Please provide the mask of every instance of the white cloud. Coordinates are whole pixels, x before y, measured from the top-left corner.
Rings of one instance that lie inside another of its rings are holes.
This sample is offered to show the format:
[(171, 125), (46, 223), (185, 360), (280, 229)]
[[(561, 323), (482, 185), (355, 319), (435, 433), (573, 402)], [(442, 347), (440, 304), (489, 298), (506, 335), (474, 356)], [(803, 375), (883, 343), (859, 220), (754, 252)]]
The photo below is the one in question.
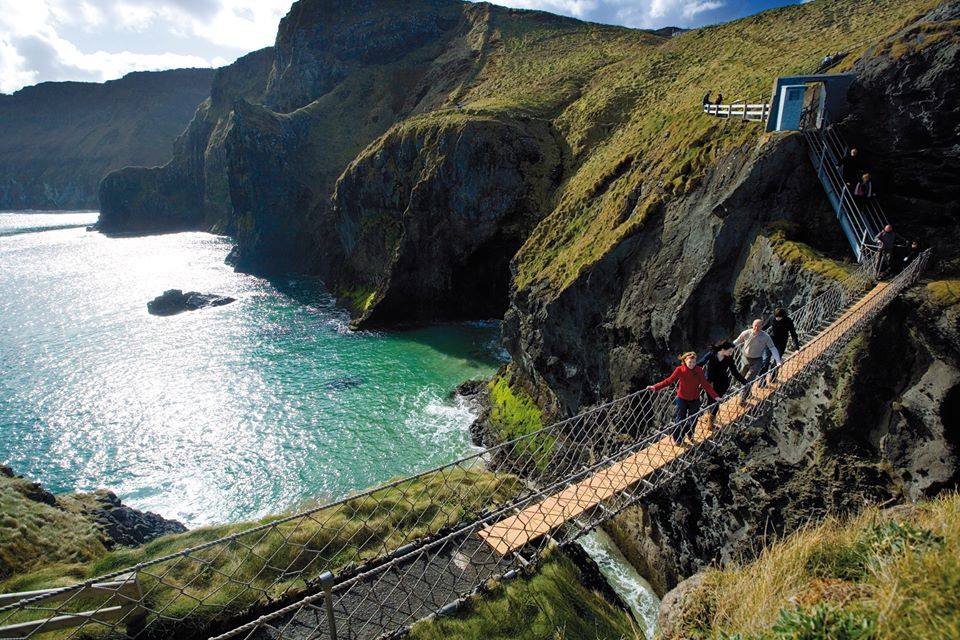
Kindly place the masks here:
[(33, 83), (50, 80), (110, 80), (136, 70), (221, 66), (247, 52), (273, 44), (279, 19), (287, 12), (293, 0), (82, 0), (0, 0), (0, 92), (8, 93)]

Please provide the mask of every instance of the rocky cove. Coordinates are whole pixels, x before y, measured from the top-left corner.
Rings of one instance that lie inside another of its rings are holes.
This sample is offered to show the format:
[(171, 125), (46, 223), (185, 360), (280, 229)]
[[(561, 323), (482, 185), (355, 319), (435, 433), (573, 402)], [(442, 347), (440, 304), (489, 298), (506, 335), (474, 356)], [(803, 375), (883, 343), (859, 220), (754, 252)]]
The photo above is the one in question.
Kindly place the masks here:
[(660, 596), (705, 567), (755, 557), (769, 541), (829, 515), (857, 514), (866, 505), (917, 501), (958, 485), (958, 431), (950, 419), (960, 405), (960, 329), (958, 325), (958, 190), (958, 2), (876, 2), (867, 16), (850, 1), (807, 3), (668, 38), (656, 33), (587, 24), (546, 14), (442, 0), (334, 2), (301, 0), (281, 23), (275, 44), (217, 72), (210, 92), (164, 167), (122, 169), (101, 181), (99, 230), (109, 234), (199, 230), (229, 234), (236, 244), (230, 260), (240, 270), (261, 274), (304, 274), (322, 278), (359, 329), (504, 316), (502, 339), (512, 361), (491, 380), (468, 390), (484, 402), (483, 418), (472, 429), (478, 442), (493, 444), (643, 387), (662, 376), (678, 353), (723, 338), (773, 306), (797, 306), (851, 267), (849, 252), (797, 134), (764, 134), (754, 124), (706, 119), (697, 109), (700, 96), (720, 83), (728, 96), (762, 95), (774, 77), (813, 68), (826, 51), (848, 51), (842, 70), (857, 75), (850, 92), (851, 116), (836, 125), (869, 155), (887, 208), (898, 227), (936, 252), (929, 279), (895, 304), (831, 366), (761, 426), (746, 432), (606, 526), (617, 546)]

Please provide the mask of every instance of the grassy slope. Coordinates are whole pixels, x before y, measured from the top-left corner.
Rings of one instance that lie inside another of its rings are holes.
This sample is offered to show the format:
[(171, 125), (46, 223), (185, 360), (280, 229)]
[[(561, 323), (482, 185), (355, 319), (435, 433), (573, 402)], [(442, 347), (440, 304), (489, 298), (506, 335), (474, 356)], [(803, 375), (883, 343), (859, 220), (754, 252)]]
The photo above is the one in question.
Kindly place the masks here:
[(104, 555), (107, 551), (103, 543), (103, 536), (93, 523), (79, 515), (26, 497), (34, 492), (29, 481), (0, 475), (0, 580), (35, 570), (49, 564), (68, 564), (89, 562)]
[[(264, 532), (242, 535), (232, 542), (195, 554), (193, 559), (168, 560), (152, 569), (150, 575), (165, 575), (165, 583), (157, 583), (142, 575), (141, 588), (150, 595), (151, 609), (163, 609), (167, 616), (192, 616), (193, 623), (223, 615), (224, 610), (238, 612), (257, 601), (259, 595), (223, 577), (227, 574), (272, 596), (303, 587), (303, 578), (314, 578), (324, 570), (375, 557), (416, 537), (424, 536), (469, 517), (474, 517), (485, 505), (501, 502), (518, 489), (516, 477), (477, 471), (454, 470), (444, 475), (432, 474), (356, 498)], [(203, 528), (176, 535), (167, 536), (137, 548), (119, 549), (104, 555), (102, 548), (83, 555), (74, 553), (37, 559), (37, 570), (0, 582), (0, 593), (23, 591), (67, 585), (80, 580), (105, 574), (206, 543), (278, 519), (274, 516), (261, 521)], [(55, 522), (45, 510), (39, 508), (18, 514), (26, 521), (36, 520), (39, 540), (21, 548), (24, 553), (41, 553), (57, 544), (62, 527), (49, 526)], [(281, 579), (278, 571), (285, 566), (303, 570), (302, 578)], [(190, 584), (182, 593), (169, 585), (181, 585)], [(202, 610), (195, 610), (199, 599), (209, 606)], [(268, 567), (256, 559), (270, 559)]]
[(598, 594), (582, 586), (582, 579), (576, 567), (564, 556), (556, 554), (548, 558), (533, 577), (498, 585), (491, 593), (474, 599), (466, 609), (454, 617), (422, 622), (414, 626), (409, 637), (413, 640), (445, 640), (451, 638), (462, 640), (564, 640), (585, 640), (642, 637), (627, 614), (611, 605)]
[(495, 20), (487, 64), (463, 99), (468, 109), (503, 111), (553, 119), (569, 145), (568, 173), (550, 205), (551, 211), (518, 254), (516, 286), (522, 288), (541, 280), (557, 291), (574, 279), (582, 268), (595, 261), (620, 239), (642, 227), (645, 217), (667, 201), (691, 191), (712, 162), (731, 148), (756, 141), (760, 125), (721, 121), (701, 115), (697, 106), (706, 90), (722, 90), (727, 99), (766, 99), (775, 76), (812, 69), (826, 52), (861, 49), (937, 3), (932, 0), (876, 0), (867, 12), (854, 0), (819, 0), (764, 13), (726, 25), (696, 30), (666, 41), (650, 35), (602, 27), (573, 27), (502, 17)]
[(873, 508), (847, 523), (833, 520), (800, 531), (768, 548), (755, 562), (741, 567), (707, 572), (703, 588), (692, 593), (689, 606), (685, 607), (681, 632), (685, 637), (752, 640), (822, 639), (900, 640), (906, 638), (921, 640), (944, 640), (960, 638), (960, 495), (952, 494), (919, 506), (914, 514), (885, 516)]

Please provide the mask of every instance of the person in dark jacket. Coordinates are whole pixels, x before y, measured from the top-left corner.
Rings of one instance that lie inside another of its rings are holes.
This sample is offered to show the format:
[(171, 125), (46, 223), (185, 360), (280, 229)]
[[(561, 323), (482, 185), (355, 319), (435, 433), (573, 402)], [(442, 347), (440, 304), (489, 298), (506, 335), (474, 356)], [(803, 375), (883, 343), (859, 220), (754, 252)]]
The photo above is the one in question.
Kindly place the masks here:
[(920, 244), (917, 240), (913, 240), (902, 259), (901, 266), (901, 270), (909, 265), (921, 255), (922, 251)]
[[(782, 357), (786, 352), (788, 338), (792, 338), (795, 351), (800, 349), (800, 343), (793, 320), (788, 315), (784, 308), (776, 308), (773, 315), (764, 325), (762, 329), (770, 335), (773, 342)], [(774, 370), (770, 380), (776, 381), (778, 371)], [(769, 365), (769, 358), (766, 364)]]
[(711, 93), (709, 90), (704, 96), (703, 99), (702, 104), (705, 106), (709, 105), (711, 101), (710, 99)]
[(884, 228), (874, 239), (879, 246), (876, 265), (877, 277), (883, 277), (891, 266), (891, 262), (896, 246), (901, 243), (901, 238), (894, 230), (892, 226), (888, 224)]
[(859, 181), (862, 174), (861, 169), (861, 159), (857, 148), (851, 148), (842, 159), (840, 163), (840, 170), (842, 178), (849, 192), (852, 194), (858, 181)]
[(649, 391), (657, 391), (677, 383), (677, 395), (675, 399), (675, 424), (672, 436), (675, 443), (679, 445), (687, 438), (695, 434), (696, 423), (692, 417), (700, 411), (700, 390), (703, 389), (711, 399), (716, 400), (720, 397), (705, 376), (702, 367), (698, 365), (696, 353), (688, 352), (680, 356), (681, 365), (675, 368), (671, 375), (656, 384), (645, 387)]
[[(722, 341), (711, 346), (710, 350), (697, 361), (698, 365), (704, 368), (706, 378), (720, 397), (725, 395), (731, 385), (731, 376), (742, 384), (746, 384), (746, 379), (740, 372), (735, 361), (734, 355), (736, 347), (731, 341)], [(719, 402), (712, 401), (711, 416), (715, 417), (720, 407)]]
[(723, 102), (723, 98), (722, 93), (718, 93), (715, 100), (715, 105), (719, 107), (722, 103)]

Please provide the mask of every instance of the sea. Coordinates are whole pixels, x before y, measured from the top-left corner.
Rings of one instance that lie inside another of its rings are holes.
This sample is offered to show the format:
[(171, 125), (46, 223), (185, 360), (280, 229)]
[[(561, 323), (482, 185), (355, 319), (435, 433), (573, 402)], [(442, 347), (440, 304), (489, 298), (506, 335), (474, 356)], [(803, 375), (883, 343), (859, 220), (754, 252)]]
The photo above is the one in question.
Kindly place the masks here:
[[(0, 461), (55, 492), (112, 490), (129, 506), (158, 513), (192, 527), (253, 519), (335, 499), (380, 483), (451, 461), (472, 451), (468, 427), (474, 418), (470, 408), (450, 394), (464, 380), (489, 377), (504, 360), (496, 321), (438, 325), (410, 331), (349, 331), (348, 318), (316, 279), (291, 277), (270, 280), (236, 272), (224, 262), (232, 246), (229, 238), (196, 232), (113, 239), (85, 229), (96, 221), (97, 212), (43, 213), (0, 213)], [(173, 288), (232, 296), (236, 303), (167, 317), (149, 315), (146, 302)]]

